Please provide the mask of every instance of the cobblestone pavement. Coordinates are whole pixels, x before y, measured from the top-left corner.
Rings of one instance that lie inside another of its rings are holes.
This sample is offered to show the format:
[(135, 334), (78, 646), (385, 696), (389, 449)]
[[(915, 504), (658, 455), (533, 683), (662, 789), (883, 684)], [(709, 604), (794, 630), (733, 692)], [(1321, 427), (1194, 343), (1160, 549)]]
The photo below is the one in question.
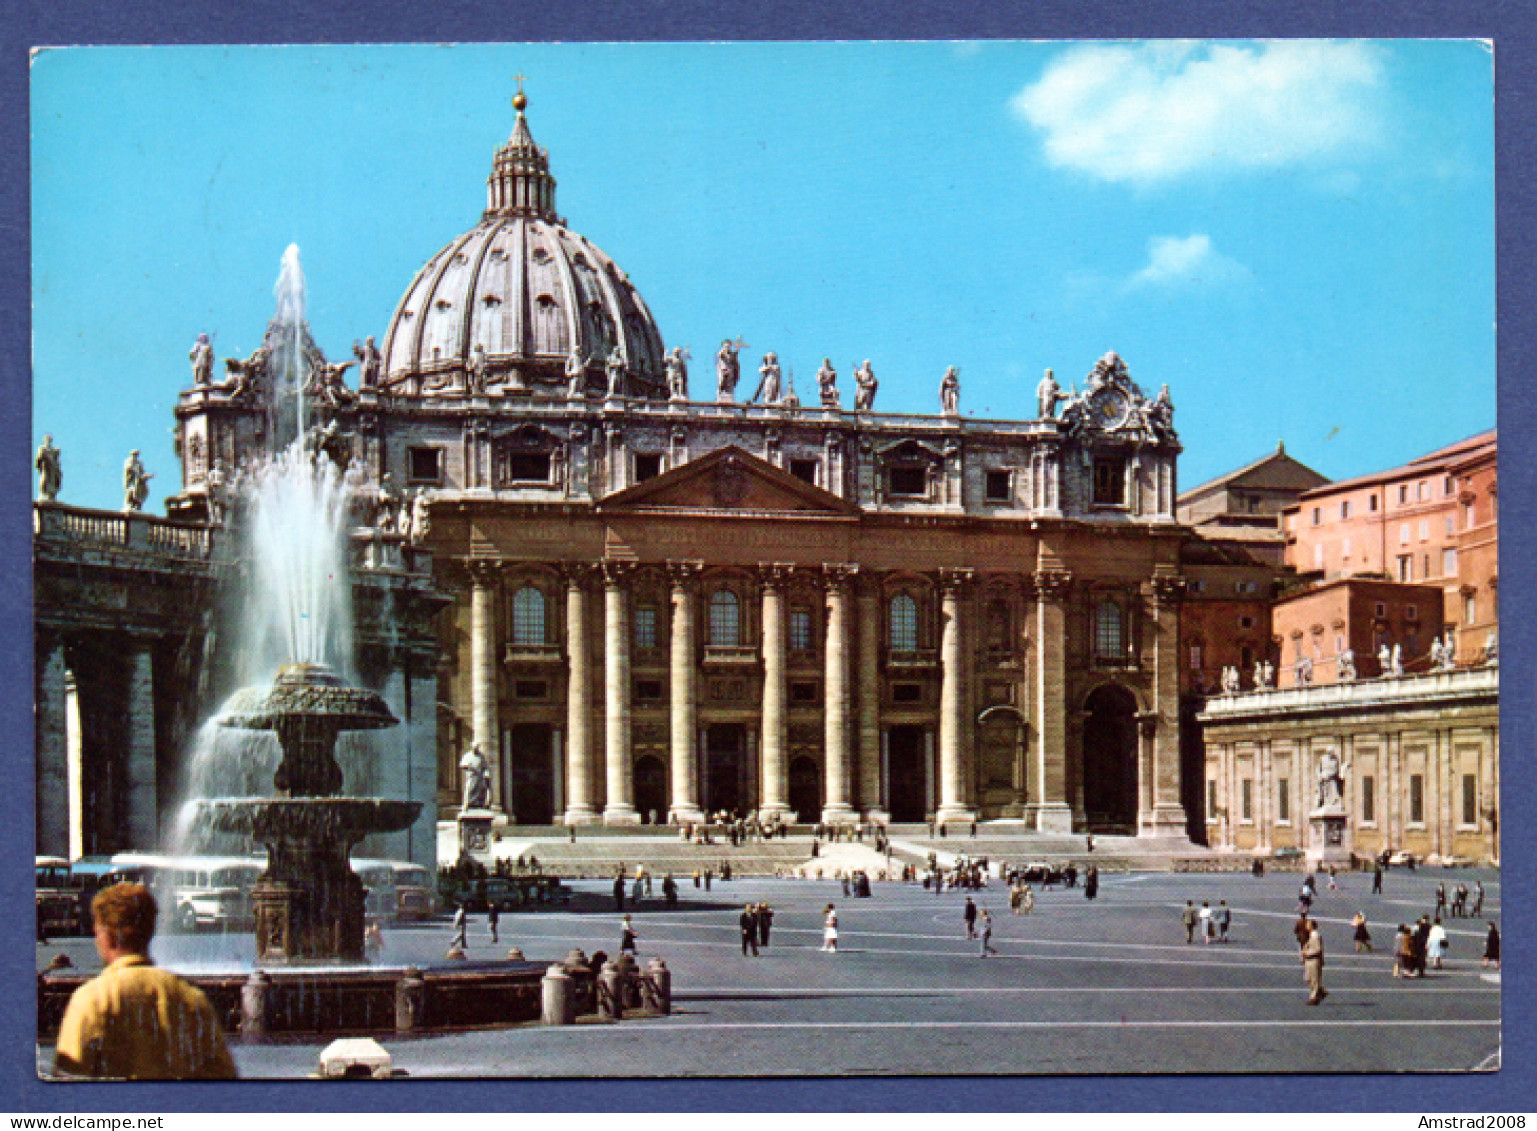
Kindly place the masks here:
[[(872, 899), (846, 899), (835, 881), (737, 880), (703, 892), (685, 884), (679, 909), (664, 910), (660, 898), (632, 908), (643, 961), (661, 955), (673, 973), (674, 1013), (671, 1018), (381, 1039), (411, 1076), (982, 1074), (1470, 1071), (1499, 1067), (1499, 975), (1480, 968), (1484, 921), (1449, 920), (1451, 952), (1445, 969), (1419, 981), (1391, 977), (1393, 928), (1432, 908), (1435, 883), (1479, 876), (1488, 890), (1486, 918), (1499, 916), (1497, 873), (1390, 872), (1383, 896), (1371, 896), (1369, 875), (1343, 876), (1341, 892), (1321, 891), (1314, 910), (1326, 942), (1328, 1000), (1309, 1008), (1294, 937), (1297, 875), (1107, 875), (1095, 902), (1061, 886), (1038, 894), (1033, 915), (1010, 915), (1005, 891), (996, 886), (972, 896), (993, 914), (996, 956), (983, 959), (961, 922), (965, 893), (931, 894), (918, 885), (876, 884)], [(519, 945), (532, 960), (561, 958), (572, 946), (617, 951), (618, 918), (597, 881), (576, 883), (579, 896), (569, 907), (501, 916), (501, 944), (491, 946), (483, 916), (471, 923), (471, 958), (491, 958)], [(321, 1042), (234, 1047), (244, 1077), (298, 1077), (314, 1071)], [(249, 946), (244, 938), (197, 937), (156, 940), (158, 960), (175, 969), (227, 960)], [(431, 962), (441, 958), (451, 933), (446, 921), (390, 929), (384, 962)], [(1186, 944), (1179, 916), (1185, 900), (1230, 902), (1234, 923), (1228, 944)], [(758, 958), (742, 957), (736, 922), (742, 903), (764, 900), (776, 909), (770, 947)], [(829, 901), (837, 905), (841, 935), (838, 954), (821, 952), (821, 912)], [(1359, 909), (1369, 920), (1377, 950), (1356, 955), (1348, 922)], [(87, 940), (39, 948), (39, 964), (64, 949), (91, 968)]]

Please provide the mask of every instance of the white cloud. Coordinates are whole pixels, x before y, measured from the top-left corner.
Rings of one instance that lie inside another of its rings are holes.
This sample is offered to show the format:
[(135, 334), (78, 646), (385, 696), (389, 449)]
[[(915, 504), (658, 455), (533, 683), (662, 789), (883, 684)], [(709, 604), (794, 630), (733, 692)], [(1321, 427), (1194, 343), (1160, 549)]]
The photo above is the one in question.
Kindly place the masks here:
[(1149, 262), (1128, 281), (1129, 288), (1211, 284), (1235, 279), (1246, 273), (1245, 267), (1213, 250), (1209, 235), (1195, 233), (1183, 238), (1162, 236), (1149, 239)]
[(1283, 41), (1253, 45), (1205, 44), (1167, 41), (1144, 45), (1089, 45), (1068, 50), (1049, 65), (1039, 81), (1021, 91), (1010, 103), (1015, 113), (1042, 133), (1049, 162), (1111, 181), (1148, 185), (1188, 175), (1277, 167), (1349, 155), (1380, 138), (1384, 70), (1379, 50), (1369, 44), (1320, 41)]

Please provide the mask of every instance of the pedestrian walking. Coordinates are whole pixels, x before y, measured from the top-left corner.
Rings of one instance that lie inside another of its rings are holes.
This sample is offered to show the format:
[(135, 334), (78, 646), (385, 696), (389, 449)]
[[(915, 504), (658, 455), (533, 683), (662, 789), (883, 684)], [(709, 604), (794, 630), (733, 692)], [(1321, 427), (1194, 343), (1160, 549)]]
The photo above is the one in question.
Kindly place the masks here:
[(765, 948), (769, 945), (771, 929), (774, 913), (771, 907), (766, 903), (759, 903), (757, 909), (758, 932), (760, 946)]
[(491, 944), (499, 944), (499, 910), (494, 901), (488, 904), (487, 919)]
[(1444, 882), (1437, 885), (1436, 896), (1435, 915), (1438, 917), (1446, 913), (1447, 907), (1447, 894)]
[(467, 931), (468, 919), (464, 902), (459, 902), (453, 920), (454, 933), (450, 943), (450, 951), (456, 948), (462, 951), (467, 950)]
[(1324, 945), (1316, 922), (1309, 920), (1309, 934), (1302, 947), (1301, 954), (1305, 977), (1309, 990), (1307, 1004), (1316, 1006), (1329, 994), (1323, 985), (1324, 953)]
[(663, 882), (663, 891), (665, 904), (668, 909), (676, 908), (678, 904), (678, 892), (677, 885), (671, 873), (667, 873)]
[(1009, 903), (1012, 914), (1016, 916), (1020, 914), (1023, 894), (1023, 890), (1020, 884), (1016, 882), (1012, 884), (1010, 890)]
[(1099, 875), (1097, 866), (1091, 865), (1087, 871), (1085, 880), (1084, 891), (1086, 900), (1092, 901), (1096, 899), (1099, 885)]
[(1229, 932), (1231, 920), (1231, 911), (1225, 900), (1221, 900), (1215, 914), (1216, 921), (1219, 933), (1219, 941), (1226, 944), (1229, 940)]
[(963, 917), (967, 939), (976, 939), (976, 924), (978, 912), (972, 899), (969, 895), (964, 902)]
[(1483, 954), (1482, 966), (1487, 967), (1492, 964), (1495, 969), (1500, 969), (1500, 950), (1501, 944), (1500, 933), (1495, 922), (1489, 921)]
[(1036, 899), (1030, 884), (1025, 884), (1023, 890), (1021, 897), (1021, 908), (1026, 915), (1033, 914), (1033, 910), (1036, 904)]
[(1434, 919), (1427, 938), (1428, 955), (1431, 961), (1432, 967), (1438, 970), (1443, 969), (1443, 961), (1448, 949), (1448, 938), (1440, 916)]
[(739, 917), (742, 954), (747, 957), (750, 948), (753, 956), (759, 956), (758, 932), (759, 926), (758, 913), (754, 904), (747, 904)]
[(1414, 938), (1410, 928), (1404, 924), (1399, 924), (1395, 940), (1393, 978), (1416, 978)]
[(621, 874), (616, 876), (612, 889), (615, 906), (615, 910), (619, 912), (623, 912), (625, 904), (625, 881), (623, 875)]
[(838, 948), (838, 921), (835, 906), (829, 902), (824, 913), (824, 942), (821, 949), (825, 952), (836, 952)]
[(1485, 895), (1484, 887), (1481, 880), (1475, 882), (1475, 887), (1473, 895), (1473, 904), (1471, 912), (1472, 917), (1476, 918), (1481, 917)]
[(1332, 891), (1340, 891), (1337, 881), (1336, 870), (1334, 866), (1330, 866), (1327, 870), (1328, 882), (1328, 888)]
[(1453, 917), (1466, 917), (1469, 891), (1465, 882), (1459, 881), (1455, 889), (1453, 900)]
[(993, 928), (992, 918), (989, 912), (983, 909), (980, 913), (981, 947), (979, 957), (984, 958), (998, 953), (991, 943)]
[(1294, 925), (1293, 930), (1294, 935), (1300, 948), (1304, 946), (1310, 933), (1310, 925), (1311, 921), (1306, 914), (1301, 914)]
[(710, 891), (714, 873), (712, 869), (706, 868), (703, 873), (704, 887), (706, 891)]
[(1188, 900), (1181, 914), (1181, 924), (1184, 928), (1187, 944), (1192, 944), (1198, 917), (1192, 901)]
[(1198, 921), (1204, 945), (1209, 945), (1215, 937), (1215, 925), (1211, 908), (1208, 901), (1204, 901), (1198, 913)]
[(634, 954), (638, 954), (637, 941), (637, 935), (632, 923), (631, 916), (627, 914), (622, 918), (621, 929), (620, 951), (621, 955), (627, 952)]
[(1358, 911), (1351, 922), (1356, 953), (1369, 952), (1373, 951), (1372, 938), (1363, 913)]
[(1427, 966), (1428, 942), (1431, 927), (1429, 917), (1422, 915), (1419, 919), (1414, 931), (1414, 958), (1417, 976), (1422, 977), (1426, 976)]
[(1375, 865), (1373, 876), (1372, 894), (1381, 894), (1383, 889), (1383, 869), (1380, 861)]

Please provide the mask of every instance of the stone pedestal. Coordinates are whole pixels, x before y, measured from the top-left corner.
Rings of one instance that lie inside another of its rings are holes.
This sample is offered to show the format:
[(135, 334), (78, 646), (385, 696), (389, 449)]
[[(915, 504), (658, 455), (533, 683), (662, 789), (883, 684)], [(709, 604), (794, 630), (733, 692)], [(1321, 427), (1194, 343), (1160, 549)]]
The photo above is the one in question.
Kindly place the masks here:
[(469, 809), (461, 812), (458, 817), (459, 845), (461, 853), (473, 855), (485, 853), (490, 850), (492, 838), (492, 825), (496, 815), (493, 811), (485, 809)]
[(1071, 834), (1074, 830), (1073, 812), (1067, 804), (1059, 802), (1049, 803), (1025, 806), (1025, 819), (1034, 826), (1037, 832), (1051, 834)]
[(1309, 816), (1309, 839), (1307, 853), (1307, 861), (1315, 867), (1322, 868), (1335, 867), (1349, 869), (1351, 854), (1347, 841), (1347, 831), (1348, 817), (1343, 808), (1322, 807), (1313, 810)]

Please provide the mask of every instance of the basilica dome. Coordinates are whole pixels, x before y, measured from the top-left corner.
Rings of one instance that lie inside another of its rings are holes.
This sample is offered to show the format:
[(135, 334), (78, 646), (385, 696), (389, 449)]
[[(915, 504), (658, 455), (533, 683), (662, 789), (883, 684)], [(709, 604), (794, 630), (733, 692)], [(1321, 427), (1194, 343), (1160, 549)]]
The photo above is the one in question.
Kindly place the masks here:
[[(527, 101), (521, 93), (513, 100), (518, 113), (512, 136), (497, 152), (487, 185), (488, 203), (480, 223), (439, 251), (420, 269), (394, 312), (384, 345), (382, 384), (397, 396), (458, 399), (470, 395), (564, 395), (574, 383), (595, 392), (609, 388), (609, 363), (623, 363), (622, 394), (645, 398), (665, 398), (662, 339), (648, 308), (624, 272), (594, 244), (569, 228), (555, 210), (555, 186), (546, 151), (534, 143), (523, 110)], [(573, 383), (568, 362), (575, 350), (584, 371)]]

